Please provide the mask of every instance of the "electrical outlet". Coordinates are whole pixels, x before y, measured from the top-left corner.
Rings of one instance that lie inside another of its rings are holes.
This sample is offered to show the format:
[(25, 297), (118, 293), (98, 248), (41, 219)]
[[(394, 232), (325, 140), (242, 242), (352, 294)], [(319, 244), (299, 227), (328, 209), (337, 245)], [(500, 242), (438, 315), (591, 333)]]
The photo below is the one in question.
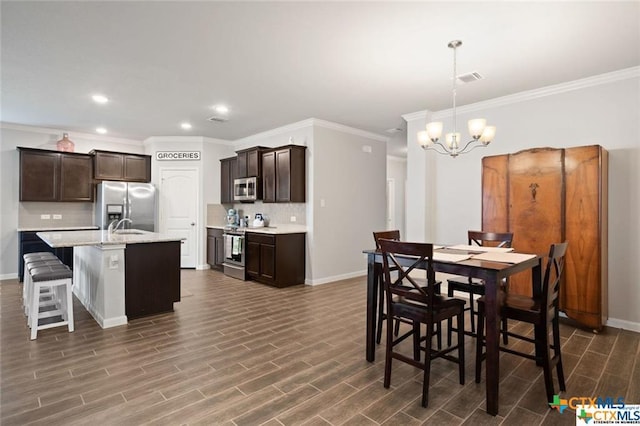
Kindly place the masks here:
[(291, 216), (290, 218), (290, 222), (296, 222), (297, 219), (296, 216)]
[(62, 215), (60, 214), (53, 214), (53, 219), (56, 220), (60, 220), (62, 219)]
[(326, 205), (325, 199), (323, 198), (321, 199), (320, 200), (320, 207), (325, 207)]
[(41, 220), (49, 220), (51, 218), (50, 214), (41, 214), (40, 216)]
[(110, 255), (109, 260), (109, 269), (116, 269), (118, 268), (119, 260), (118, 255)]

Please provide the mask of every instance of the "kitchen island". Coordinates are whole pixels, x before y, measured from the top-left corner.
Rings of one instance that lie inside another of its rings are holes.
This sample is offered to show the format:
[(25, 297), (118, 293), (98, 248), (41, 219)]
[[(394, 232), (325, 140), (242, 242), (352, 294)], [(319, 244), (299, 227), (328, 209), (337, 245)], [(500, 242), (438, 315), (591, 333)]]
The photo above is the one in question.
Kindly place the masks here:
[(139, 230), (123, 230), (112, 233), (100, 230), (39, 232), (36, 235), (53, 248), (74, 247), (73, 275), (73, 292), (102, 328), (107, 328), (126, 324), (129, 319), (165, 312), (173, 310), (173, 303), (180, 301), (180, 255), (181, 237)]

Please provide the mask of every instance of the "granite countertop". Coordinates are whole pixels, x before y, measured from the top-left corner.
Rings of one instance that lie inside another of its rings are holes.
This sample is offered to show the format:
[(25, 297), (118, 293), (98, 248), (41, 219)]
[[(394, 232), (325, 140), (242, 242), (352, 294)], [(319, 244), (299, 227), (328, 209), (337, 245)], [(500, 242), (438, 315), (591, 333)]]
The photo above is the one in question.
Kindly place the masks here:
[(55, 231), (78, 230), (97, 230), (100, 228), (97, 226), (92, 226), (89, 225), (85, 226), (70, 226), (58, 227), (54, 226), (44, 227), (25, 227), (17, 228), (17, 232), (30, 232), (51, 231)]
[(38, 232), (37, 235), (46, 243), (53, 248), (64, 247), (100, 245), (123, 245), (132, 244), (177, 241), (183, 240), (184, 238), (173, 235), (152, 232), (133, 229), (129, 229), (122, 232), (108, 233), (108, 231), (102, 230), (55, 231), (53, 232)]
[[(306, 225), (288, 224), (279, 225), (264, 227), (250, 227), (242, 228), (247, 232), (267, 234), (281, 234), (302, 233), (306, 233), (307, 229)], [(225, 226), (223, 225), (208, 225), (207, 228), (224, 230)]]

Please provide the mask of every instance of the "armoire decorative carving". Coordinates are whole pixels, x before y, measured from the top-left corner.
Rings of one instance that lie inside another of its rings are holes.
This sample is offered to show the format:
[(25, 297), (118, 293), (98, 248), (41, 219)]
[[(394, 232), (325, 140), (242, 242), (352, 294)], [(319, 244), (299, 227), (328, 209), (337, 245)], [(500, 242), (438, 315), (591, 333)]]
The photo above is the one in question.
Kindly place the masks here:
[[(484, 231), (503, 232), (514, 232), (513, 246), (517, 252), (534, 253), (546, 258), (551, 243), (569, 241), (560, 300), (561, 309), (566, 315), (587, 327), (597, 330), (601, 329), (607, 316), (608, 238), (607, 222), (608, 178), (608, 152), (599, 145), (563, 149), (545, 148), (530, 149), (512, 154), (484, 157), (482, 180), (482, 226)], [(511, 278), (509, 291), (522, 294), (531, 294), (531, 273), (521, 273)]]

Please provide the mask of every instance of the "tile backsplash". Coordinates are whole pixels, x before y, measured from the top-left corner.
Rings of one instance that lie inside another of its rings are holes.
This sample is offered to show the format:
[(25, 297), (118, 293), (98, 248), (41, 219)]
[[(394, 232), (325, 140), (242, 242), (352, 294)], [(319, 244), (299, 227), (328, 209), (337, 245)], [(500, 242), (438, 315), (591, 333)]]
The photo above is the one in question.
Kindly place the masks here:
[[(281, 224), (290, 224), (292, 215), (296, 217), (295, 224), (302, 225), (306, 225), (306, 203), (265, 203), (258, 201), (254, 203), (238, 203), (231, 206), (239, 212), (240, 217), (249, 216), (250, 220), (254, 219), (256, 213), (262, 213), (269, 225), (274, 226)], [(224, 225), (226, 217), (227, 209), (226, 205), (216, 204), (209, 204), (207, 207), (207, 225)]]
[[(75, 203), (63, 202), (20, 202), (18, 214), (18, 227), (23, 229), (26, 228), (62, 227), (81, 226), (92, 226), (94, 223), (94, 204), (87, 202), (79, 202)], [(49, 215), (49, 219), (42, 219), (40, 215)], [(62, 217), (60, 219), (54, 219), (54, 215)]]

